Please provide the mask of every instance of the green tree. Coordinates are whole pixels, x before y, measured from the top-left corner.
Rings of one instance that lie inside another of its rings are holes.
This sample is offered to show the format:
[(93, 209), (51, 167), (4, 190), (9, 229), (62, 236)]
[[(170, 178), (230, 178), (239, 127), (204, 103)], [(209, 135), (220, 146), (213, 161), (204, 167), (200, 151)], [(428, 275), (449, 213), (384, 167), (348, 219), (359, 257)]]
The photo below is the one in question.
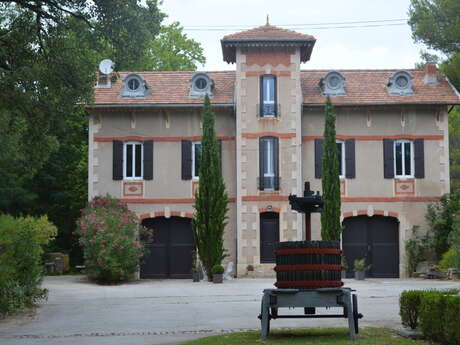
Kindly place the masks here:
[(433, 49), (443, 54), (445, 58), (440, 67), (442, 71), (446, 74), (455, 86), (460, 90), (460, 2), (457, 0), (411, 0), (411, 4), (409, 10), (409, 24), (412, 30), (412, 34), (415, 41), (424, 43), (428, 48)]
[(323, 240), (340, 240), (340, 236), (342, 229), (340, 222), (341, 203), (340, 196), (339, 164), (335, 125), (336, 118), (329, 95), (328, 95), (325, 106), (325, 120), (323, 156), (322, 163), (323, 169), (322, 184), (323, 196), (325, 201), (324, 210), (321, 214), (321, 235)]
[(195, 241), (199, 256), (206, 271), (209, 280), (212, 281), (212, 268), (216, 265), (220, 265), (222, 261), (226, 256), (226, 251), (223, 238), (225, 227), (227, 223), (228, 197), (224, 181), (221, 172), (217, 138), (214, 130), (215, 116), (212, 110), (209, 98), (206, 94), (204, 102), (203, 121), (202, 151), (199, 172), (199, 187), (195, 197), (195, 213), (192, 225)]
[(450, 170), (451, 193), (460, 193), (460, 107), (456, 106), (449, 114), (449, 148)]
[(183, 33), (183, 29), (177, 21), (171, 24), (161, 27), (158, 37), (150, 42), (147, 52), (143, 70), (168, 71), (189, 71), (196, 70), (198, 64), (204, 64), (206, 60), (203, 54), (203, 49), (200, 44)]

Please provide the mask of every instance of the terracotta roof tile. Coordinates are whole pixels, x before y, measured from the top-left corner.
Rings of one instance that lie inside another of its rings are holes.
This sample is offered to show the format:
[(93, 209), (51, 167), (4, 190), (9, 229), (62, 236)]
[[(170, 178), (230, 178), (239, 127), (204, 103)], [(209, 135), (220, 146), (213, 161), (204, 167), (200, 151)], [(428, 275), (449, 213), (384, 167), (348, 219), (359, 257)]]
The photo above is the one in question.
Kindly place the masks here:
[[(389, 96), (386, 87), (388, 80), (397, 70), (338, 70), (346, 79), (345, 89), (346, 96), (332, 97), (333, 103), (348, 105), (418, 103), (427, 103), (460, 104), (459, 98), (443, 76), (438, 75), (439, 85), (431, 86), (423, 84), (424, 72), (419, 70), (408, 70), (414, 77), (413, 83), (415, 95), (409, 96)], [(195, 72), (143, 72), (137, 73), (145, 79), (150, 88), (149, 94), (144, 98), (121, 98), (122, 80), (129, 74), (125, 72), (120, 72), (120, 79), (110, 88), (95, 88), (95, 104), (101, 106), (113, 104), (117, 105), (130, 104), (146, 105), (159, 104), (203, 104), (203, 98), (193, 98), (189, 96), (191, 83), (190, 79)], [(235, 71), (218, 71), (216, 72), (206, 72), (214, 82), (215, 87), (213, 96), (211, 100), (212, 104), (233, 104), (233, 97), (235, 81)], [(322, 105), (326, 98), (320, 93), (319, 80), (326, 75), (329, 70), (301, 70), (301, 84), (305, 105)]]
[(256, 39), (274, 39), (278, 40), (283, 39), (314, 39), (313, 36), (300, 33), (290, 30), (284, 29), (274, 26), (268, 24), (245, 31), (227, 35), (223, 37), (224, 42), (225, 40)]

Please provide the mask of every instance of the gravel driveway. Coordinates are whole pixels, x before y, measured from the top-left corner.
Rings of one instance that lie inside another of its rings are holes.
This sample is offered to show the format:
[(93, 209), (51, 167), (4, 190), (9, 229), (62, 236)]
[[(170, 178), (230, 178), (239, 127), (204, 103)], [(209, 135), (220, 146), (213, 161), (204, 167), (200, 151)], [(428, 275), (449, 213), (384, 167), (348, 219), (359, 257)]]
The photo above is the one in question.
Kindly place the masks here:
[[(218, 285), (206, 282), (193, 283), (189, 280), (145, 280), (119, 286), (100, 286), (87, 282), (83, 276), (62, 276), (60, 277), (47, 277), (44, 281), (44, 286), (50, 290), (48, 302), (42, 305), (35, 316), (31, 318), (24, 317), (0, 323), (0, 344), (5, 345), (36, 345), (40, 344), (53, 345), (122, 345), (179, 344), (185, 341), (216, 333), (239, 330), (258, 329), (260, 324), (258, 318), (262, 289), (273, 287), (273, 279), (239, 279)], [(400, 323), (398, 313), (398, 299), (401, 291), (407, 289), (446, 288), (460, 287), (460, 282), (444, 282), (428, 280), (370, 279), (365, 281), (345, 280), (346, 286), (356, 289), (359, 299), (360, 312), (364, 314), (359, 326), (381, 326), (398, 327)], [(313, 320), (287, 319), (272, 321), (272, 328), (293, 327), (346, 327), (346, 319), (329, 319)]]

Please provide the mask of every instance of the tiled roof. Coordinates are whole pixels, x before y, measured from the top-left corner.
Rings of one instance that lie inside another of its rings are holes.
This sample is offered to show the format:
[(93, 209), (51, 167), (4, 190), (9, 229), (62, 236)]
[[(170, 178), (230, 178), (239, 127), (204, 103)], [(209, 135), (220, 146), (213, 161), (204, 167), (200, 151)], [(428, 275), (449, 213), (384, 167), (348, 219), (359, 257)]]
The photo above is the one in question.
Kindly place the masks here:
[[(423, 84), (424, 71), (418, 70), (406, 70), (414, 76), (413, 82), (414, 96), (389, 96), (386, 87), (388, 80), (397, 70), (338, 70), (346, 79), (345, 90), (347, 96), (339, 96), (331, 98), (334, 104), (354, 105), (379, 104), (423, 103), (432, 104), (460, 104), (459, 98), (443, 76), (438, 75), (439, 85), (427, 85)], [(95, 105), (102, 106), (119, 105), (135, 105), (198, 104), (203, 104), (203, 98), (193, 98), (189, 96), (191, 83), (190, 79), (195, 72), (141, 72), (136, 74), (143, 76), (150, 88), (149, 93), (145, 98), (129, 98), (121, 97), (122, 81), (129, 73), (120, 72), (120, 78), (109, 88), (95, 88)], [(235, 81), (235, 71), (219, 71), (215, 72), (206, 72), (214, 82), (214, 90), (211, 102), (215, 104), (233, 104), (233, 96)], [(319, 86), (319, 80), (327, 74), (330, 70), (301, 70), (301, 84), (305, 105), (322, 105), (325, 99)]]
[[(345, 78), (345, 86), (346, 96), (331, 97), (333, 103), (338, 104), (391, 104), (414, 103), (428, 103), (435, 104), (439, 103), (452, 104), (459, 104), (460, 100), (453, 89), (442, 75), (438, 75), (439, 85), (425, 85), (423, 79), (425, 72), (421, 70), (405, 70), (413, 75), (413, 85), (414, 95), (408, 96), (389, 96), (386, 86), (390, 77), (399, 70), (338, 70)], [(321, 93), (319, 85), (319, 80), (327, 74), (328, 70), (301, 70), (301, 86), (304, 99), (304, 104), (324, 104), (325, 98)]]
[[(132, 72), (143, 77), (149, 88), (146, 98), (130, 98), (121, 96), (123, 79), (130, 73), (120, 71), (118, 80), (113, 84), (111, 88), (95, 88), (95, 104), (99, 105), (108, 104), (116, 104), (116, 105), (129, 104), (203, 104), (203, 98), (193, 98), (189, 96), (191, 83), (190, 80), (196, 72), (190, 71), (185, 72)], [(213, 104), (233, 104), (233, 90), (235, 82), (235, 71), (218, 71), (216, 72), (206, 72), (214, 82), (213, 97), (210, 99)]]
[(253, 39), (257, 40), (272, 39), (278, 40), (283, 39), (305, 39), (309, 40), (314, 38), (313, 36), (300, 33), (290, 30), (284, 29), (274, 26), (268, 24), (245, 31), (227, 35), (223, 37), (223, 40), (240, 40)]

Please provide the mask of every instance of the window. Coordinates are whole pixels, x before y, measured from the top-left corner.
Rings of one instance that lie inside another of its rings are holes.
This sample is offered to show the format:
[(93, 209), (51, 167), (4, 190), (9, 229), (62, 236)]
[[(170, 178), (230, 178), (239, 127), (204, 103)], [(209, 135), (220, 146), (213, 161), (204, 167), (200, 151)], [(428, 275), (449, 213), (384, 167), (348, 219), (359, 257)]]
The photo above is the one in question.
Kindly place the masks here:
[(399, 140), (394, 142), (394, 157), (395, 157), (394, 161), (395, 177), (413, 177), (414, 166), (413, 143), (407, 140)]
[(143, 179), (143, 144), (139, 142), (126, 142), (124, 146), (124, 177), (127, 179)]
[(278, 164), (278, 139), (274, 137), (264, 137), (260, 139), (260, 163), (260, 190), (279, 190)]
[(202, 150), (202, 146), (201, 142), (193, 142), (192, 145), (192, 177), (195, 178), (199, 178), (199, 172), (201, 157)]
[(340, 178), (344, 178), (345, 176), (345, 155), (344, 142), (342, 141), (338, 141), (336, 142), (337, 146), (339, 163), (339, 172)]
[(340, 72), (332, 71), (327, 73), (324, 77), (320, 79), (319, 85), (324, 95), (337, 96), (346, 96), (345, 87), (345, 78)]
[(398, 71), (391, 76), (387, 85), (389, 94), (393, 96), (409, 96), (414, 94), (413, 87), (413, 78), (412, 74), (406, 71)]
[(129, 74), (123, 81), (122, 97), (145, 97), (148, 87), (145, 81), (140, 75), (134, 74)]
[(276, 108), (277, 108), (276, 101), (276, 77), (272, 75), (265, 75), (261, 77), (261, 117), (265, 116), (269, 117), (277, 115)]
[(205, 73), (201, 72), (198, 72), (193, 75), (191, 79), (190, 97), (195, 98), (199, 98), (203, 97), (207, 94), (208, 96), (212, 97), (213, 87), (214, 89), (214, 83), (212, 79)]

